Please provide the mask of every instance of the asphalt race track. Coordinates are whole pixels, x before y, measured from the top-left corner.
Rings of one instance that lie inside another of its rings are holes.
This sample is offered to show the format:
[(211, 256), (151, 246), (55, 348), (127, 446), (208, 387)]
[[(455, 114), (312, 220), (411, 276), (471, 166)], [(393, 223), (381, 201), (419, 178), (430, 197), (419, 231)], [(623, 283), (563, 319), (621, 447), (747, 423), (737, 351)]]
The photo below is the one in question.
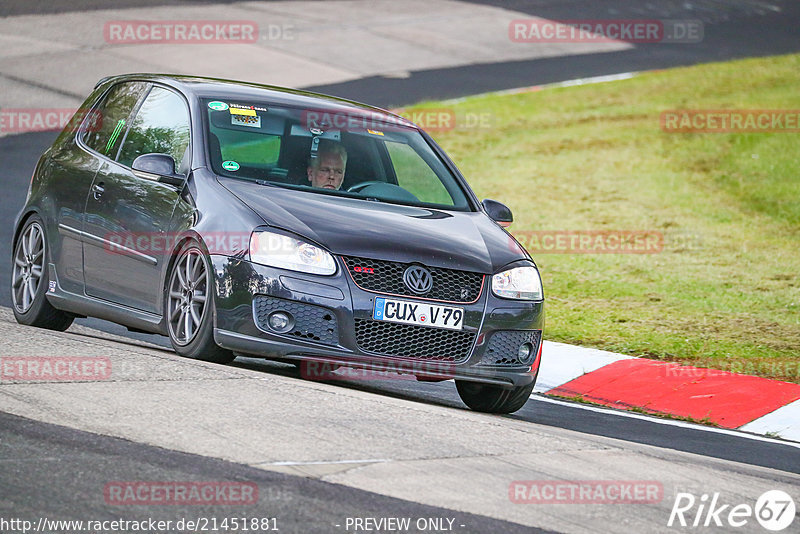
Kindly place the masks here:
[[(183, 359), (164, 349), (78, 326), (65, 333), (39, 332), (32, 344), (31, 329), (15, 325), (9, 311), (0, 311), (0, 333), (8, 353), (109, 358), (113, 374), (109, 380), (88, 382), (5, 383), (0, 390), (0, 401), (6, 412), (26, 417), (3, 416), (0, 427), (0, 517), (67, 519), (224, 517), (232, 512), (278, 517), (282, 532), (339, 532), (334, 526), (349, 517), (446, 517), (465, 525), (455, 532), (519, 532), (519, 524), (572, 532), (623, 531), (665, 531), (672, 502), (679, 493), (720, 493), (726, 503), (752, 502), (765, 491), (778, 488), (795, 493), (800, 486), (797, 446), (645, 418), (632, 419), (534, 399), (514, 416), (496, 418), (461, 408), (449, 382), (404, 388), (401, 380), (353, 383), (305, 381), (286, 365), (243, 358), (228, 367)], [(158, 502), (122, 507), (103, 498), (106, 485), (127, 481), (196, 482), (216, 480), (258, 485), (259, 503), (240, 510), (221, 506), (164, 509)], [(651, 481), (661, 486), (660, 500), (651, 506), (509, 503), (509, 484), (529, 480)], [(486, 517), (505, 520), (517, 525), (487, 524)], [(258, 469), (284, 475), (259, 474)]]
[[(279, 530), (291, 532), (325, 532), (333, 529), (336, 522), (344, 523), (346, 518), (371, 516), (377, 510), (390, 517), (449, 517), (458, 525), (469, 525), (471, 532), (523, 533), (532, 532), (531, 528), (504, 521), (418, 504), (324, 482), (135, 443), (128, 441), (31, 421), (0, 412), (0, 456), (5, 464), (4, 473), (8, 473), (10, 464), (25, 477), (2, 477), (4, 503), (0, 508), (4, 516), (40, 517), (84, 520), (88, 517), (99, 520), (152, 518), (156, 520), (169, 520), (177, 517), (200, 518), (220, 517), (225, 512), (222, 506), (181, 506), (168, 509), (155, 505), (122, 512), (97, 503), (97, 490), (108, 482), (108, 471), (120, 480), (136, 480), (145, 472), (158, 479), (202, 482), (210, 478), (244, 481), (258, 485), (260, 497), (258, 504), (246, 511), (250, 517), (277, 518)], [(42, 488), (41, 481), (47, 479), (50, 483)], [(75, 472), (84, 474), (76, 479)]]
[[(466, 411), (451, 382), (429, 384), (410, 381), (306, 382), (290, 366), (244, 357), (225, 367), (180, 359), (168, 350), (167, 338), (131, 333), (121, 326), (93, 319), (78, 320), (68, 333), (58, 334), (17, 327), (8, 309), (0, 309), (0, 328), (5, 354), (39, 355), (56, 350), (75, 355), (109, 355), (120, 377), (106, 384), (0, 385), (0, 517), (79, 519), (221, 517), (231, 510), (212, 506), (166, 507), (119, 507), (103, 503), (102, 487), (111, 480), (232, 480), (256, 483), (260, 493), (259, 503), (245, 510), (249, 517), (278, 517), (282, 532), (342, 532), (347, 517), (453, 518), (456, 532), (533, 532), (532, 524), (546, 524), (554, 531), (665, 531), (675, 491), (721, 492), (735, 498), (751, 499), (767, 489), (800, 489), (800, 448), (795, 444), (640, 416), (632, 417), (571, 403), (535, 398), (513, 416), (491, 417)], [(682, 2), (667, 0), (657, 4), (661, 18), (701, 19), (705, 25), (705, 39), (699, 45), (640, 45), (606, 53), (508, 61), (412, 71), (405, 77), (369, 76), (355, 80), (306, 87), (386, 107), (593, 76), (799, 51), (800, 2), (712, 1)], [(664, 502), (657, 508), (527, 508), (480, 497), (499, 480), (509, 484), (499, 463), (518, 468), (524, 478), (567, 479), (639, 478), (664, 480)], [(8, 289), (13, 221), (23, 202), (35, 161), (58, 134), (47, 132), (0, 137), (0, 167), (4, 186), (0, 216), (0, 278)], [(478, 0), (472, 2), (552, 19), (644, 16), (637, 1)], [(62, 13), (105, 8), (102, 0), (63, 1), (4, 1), (0, 16)], [(179, 1), (119, 0), (114, 8), (185, 5)], [(489, 453), (472, 445), (495, 435), (501, 442)], [(10, 307), (9, 289), (0, 290), (0, 307)], [(465, 483), (464, 472), (486, 478)], [(414, 484), (421, 479), (430, 482), (422, 492)], [(685, 489), (677, 482), (682, 475), (691, 484)], [(753, 521), (744, 531), (760, 531)]]
[(703, 42), (696, 45), (679, 44), (639, 45), (626, 50), (604, 53), (497, 63), (413, 72), (405, 79), (392, 79), (378, 76), (339, 84), (312, 86), (312, 90), (346, 97), (382, 106), (400, 105), (431, 99), (455, 98), (466, 95), (610, 74), (659, 69), (739, 58), (775, 55), (796, 52), (800, 47), (796, 29), (800, 14), (800, 4), (791, 2), (779, 3), (784, 10), (779, 13), (756, 14), (756, 7), (767, 3), (743, 1), (718, 2), (714, 1), (679, 2), (670, 0), (650, 3), (644, 8), (641, 3), (618, 0), (596, 2), (547, 0), (541, 1), (519, 0), (472, 0), (477, 4), (493, 5), (552, 20), (609, 18), (609, 12), (620, 18), (639, 18), (650, 17), (703, 20), (706, 29)]

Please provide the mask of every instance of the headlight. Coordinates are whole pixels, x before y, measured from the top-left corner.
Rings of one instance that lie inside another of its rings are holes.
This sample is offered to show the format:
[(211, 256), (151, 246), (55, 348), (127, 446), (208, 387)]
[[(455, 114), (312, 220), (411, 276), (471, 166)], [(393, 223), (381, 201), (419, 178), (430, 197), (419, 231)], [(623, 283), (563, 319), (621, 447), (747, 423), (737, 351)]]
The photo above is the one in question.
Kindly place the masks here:
[(543, 297), (542, 285), (540, 276), (536, 268), (526, 266), (509, 269), (493, 276), (492, 281), (492, 291), (498, 297), (521, 300), (541, 300)]
[(284, 235), (266, 231), (253, 232), (250, 244), (250, 256), (252, 261), (261, 264), (284, 269), (320, 275), (333, 275), (336, 271), (336, 264), (332, 255), (324, 250), (309, 243), (292, 238)]

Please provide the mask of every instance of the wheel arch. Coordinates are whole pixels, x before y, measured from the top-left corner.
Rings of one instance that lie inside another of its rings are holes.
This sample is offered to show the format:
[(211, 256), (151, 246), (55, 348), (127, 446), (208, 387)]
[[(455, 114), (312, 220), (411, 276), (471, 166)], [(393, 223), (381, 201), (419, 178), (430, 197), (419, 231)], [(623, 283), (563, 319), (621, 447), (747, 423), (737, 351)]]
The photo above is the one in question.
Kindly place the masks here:
[[(207, 246), (199, 233), (195, 229), (184, 231), (175, 241), (175, 243), (169, 253), (169, 260), (162, 271), (162, 278), (161, 282), (162, 294), (166, 296), (168, 289), (170, 275), (181, 250), (186, 244), (192, 241), (197, 242), (204, 254), (208, 257), (209, 253)], [(162, 315), (162, 326), (167, 332), (167, 326), (166, 319), (167, 311), (164, 307)], [(215, 318), (216, 314), (214, 310)]]
[(12, 253), (12, 257), (22, 230), (30, 218), (35, 215), (41, 217), (41, 215), (38, 210), (31, 208), (19, 214), (16, 223), (12, 240), (11, 247)]

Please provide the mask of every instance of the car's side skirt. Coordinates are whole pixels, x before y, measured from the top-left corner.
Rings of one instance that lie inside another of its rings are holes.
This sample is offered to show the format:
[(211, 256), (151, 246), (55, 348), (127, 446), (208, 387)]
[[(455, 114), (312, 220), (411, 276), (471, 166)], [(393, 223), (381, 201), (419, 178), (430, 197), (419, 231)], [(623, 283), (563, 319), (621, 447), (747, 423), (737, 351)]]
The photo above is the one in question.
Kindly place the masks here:
[(94, 317), (114, 322), (141, 332), (166, 335), (166, 331), (163, 326), (161, 315), (154, 314), (102, 300), (97, 298), (65, 291), (58, 282), (55, 266), (51, 262), (48, 266), (50, 286), (46, 290), (47, 299), (57, 309), (78, 315)]

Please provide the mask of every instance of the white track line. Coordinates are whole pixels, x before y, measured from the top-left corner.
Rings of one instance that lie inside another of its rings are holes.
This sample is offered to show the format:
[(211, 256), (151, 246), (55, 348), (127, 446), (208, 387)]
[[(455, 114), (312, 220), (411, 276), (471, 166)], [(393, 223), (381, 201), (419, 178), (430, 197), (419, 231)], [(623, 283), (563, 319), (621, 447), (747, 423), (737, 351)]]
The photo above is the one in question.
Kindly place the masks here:
[(549, 88), (566, 87), (588, 85), (630, 79), (640, 74), (652, 71), (637, 71), (635, 72), (627, 72), (615, 74), (575, 79), (539, 85), (529, 86), (497, 91), (483, 93), (445, 100), (440, 101), (441, 104), (451, 105), (460, 103), (471, 99), (492, 96), (501, 96), (532, 92)]
[(556, 400), (539, 394), (532, 394), (531, 399), (541, 402), (549, 403), (611, 415), (643, 420), (653, 423), (733, 436), (758, 441), (788, 446), (800, 449), (800, 443), (791, 442), (748, 433), (736, 430), (719, 428), (700, 425), (683, 421), (666, 419), (625, 411), (599, 407), (573, 402)]
[(268, 463), (267, 465), (282, 466), (293, 466), (316, 465), (350, 464), (373, 463), (385, 463), (390, 462), (393, 460), (385, 459), (365, 459), (361, 460), (350, 460), (328, 461), (317, 461), (303, 462), (283, 461)]

